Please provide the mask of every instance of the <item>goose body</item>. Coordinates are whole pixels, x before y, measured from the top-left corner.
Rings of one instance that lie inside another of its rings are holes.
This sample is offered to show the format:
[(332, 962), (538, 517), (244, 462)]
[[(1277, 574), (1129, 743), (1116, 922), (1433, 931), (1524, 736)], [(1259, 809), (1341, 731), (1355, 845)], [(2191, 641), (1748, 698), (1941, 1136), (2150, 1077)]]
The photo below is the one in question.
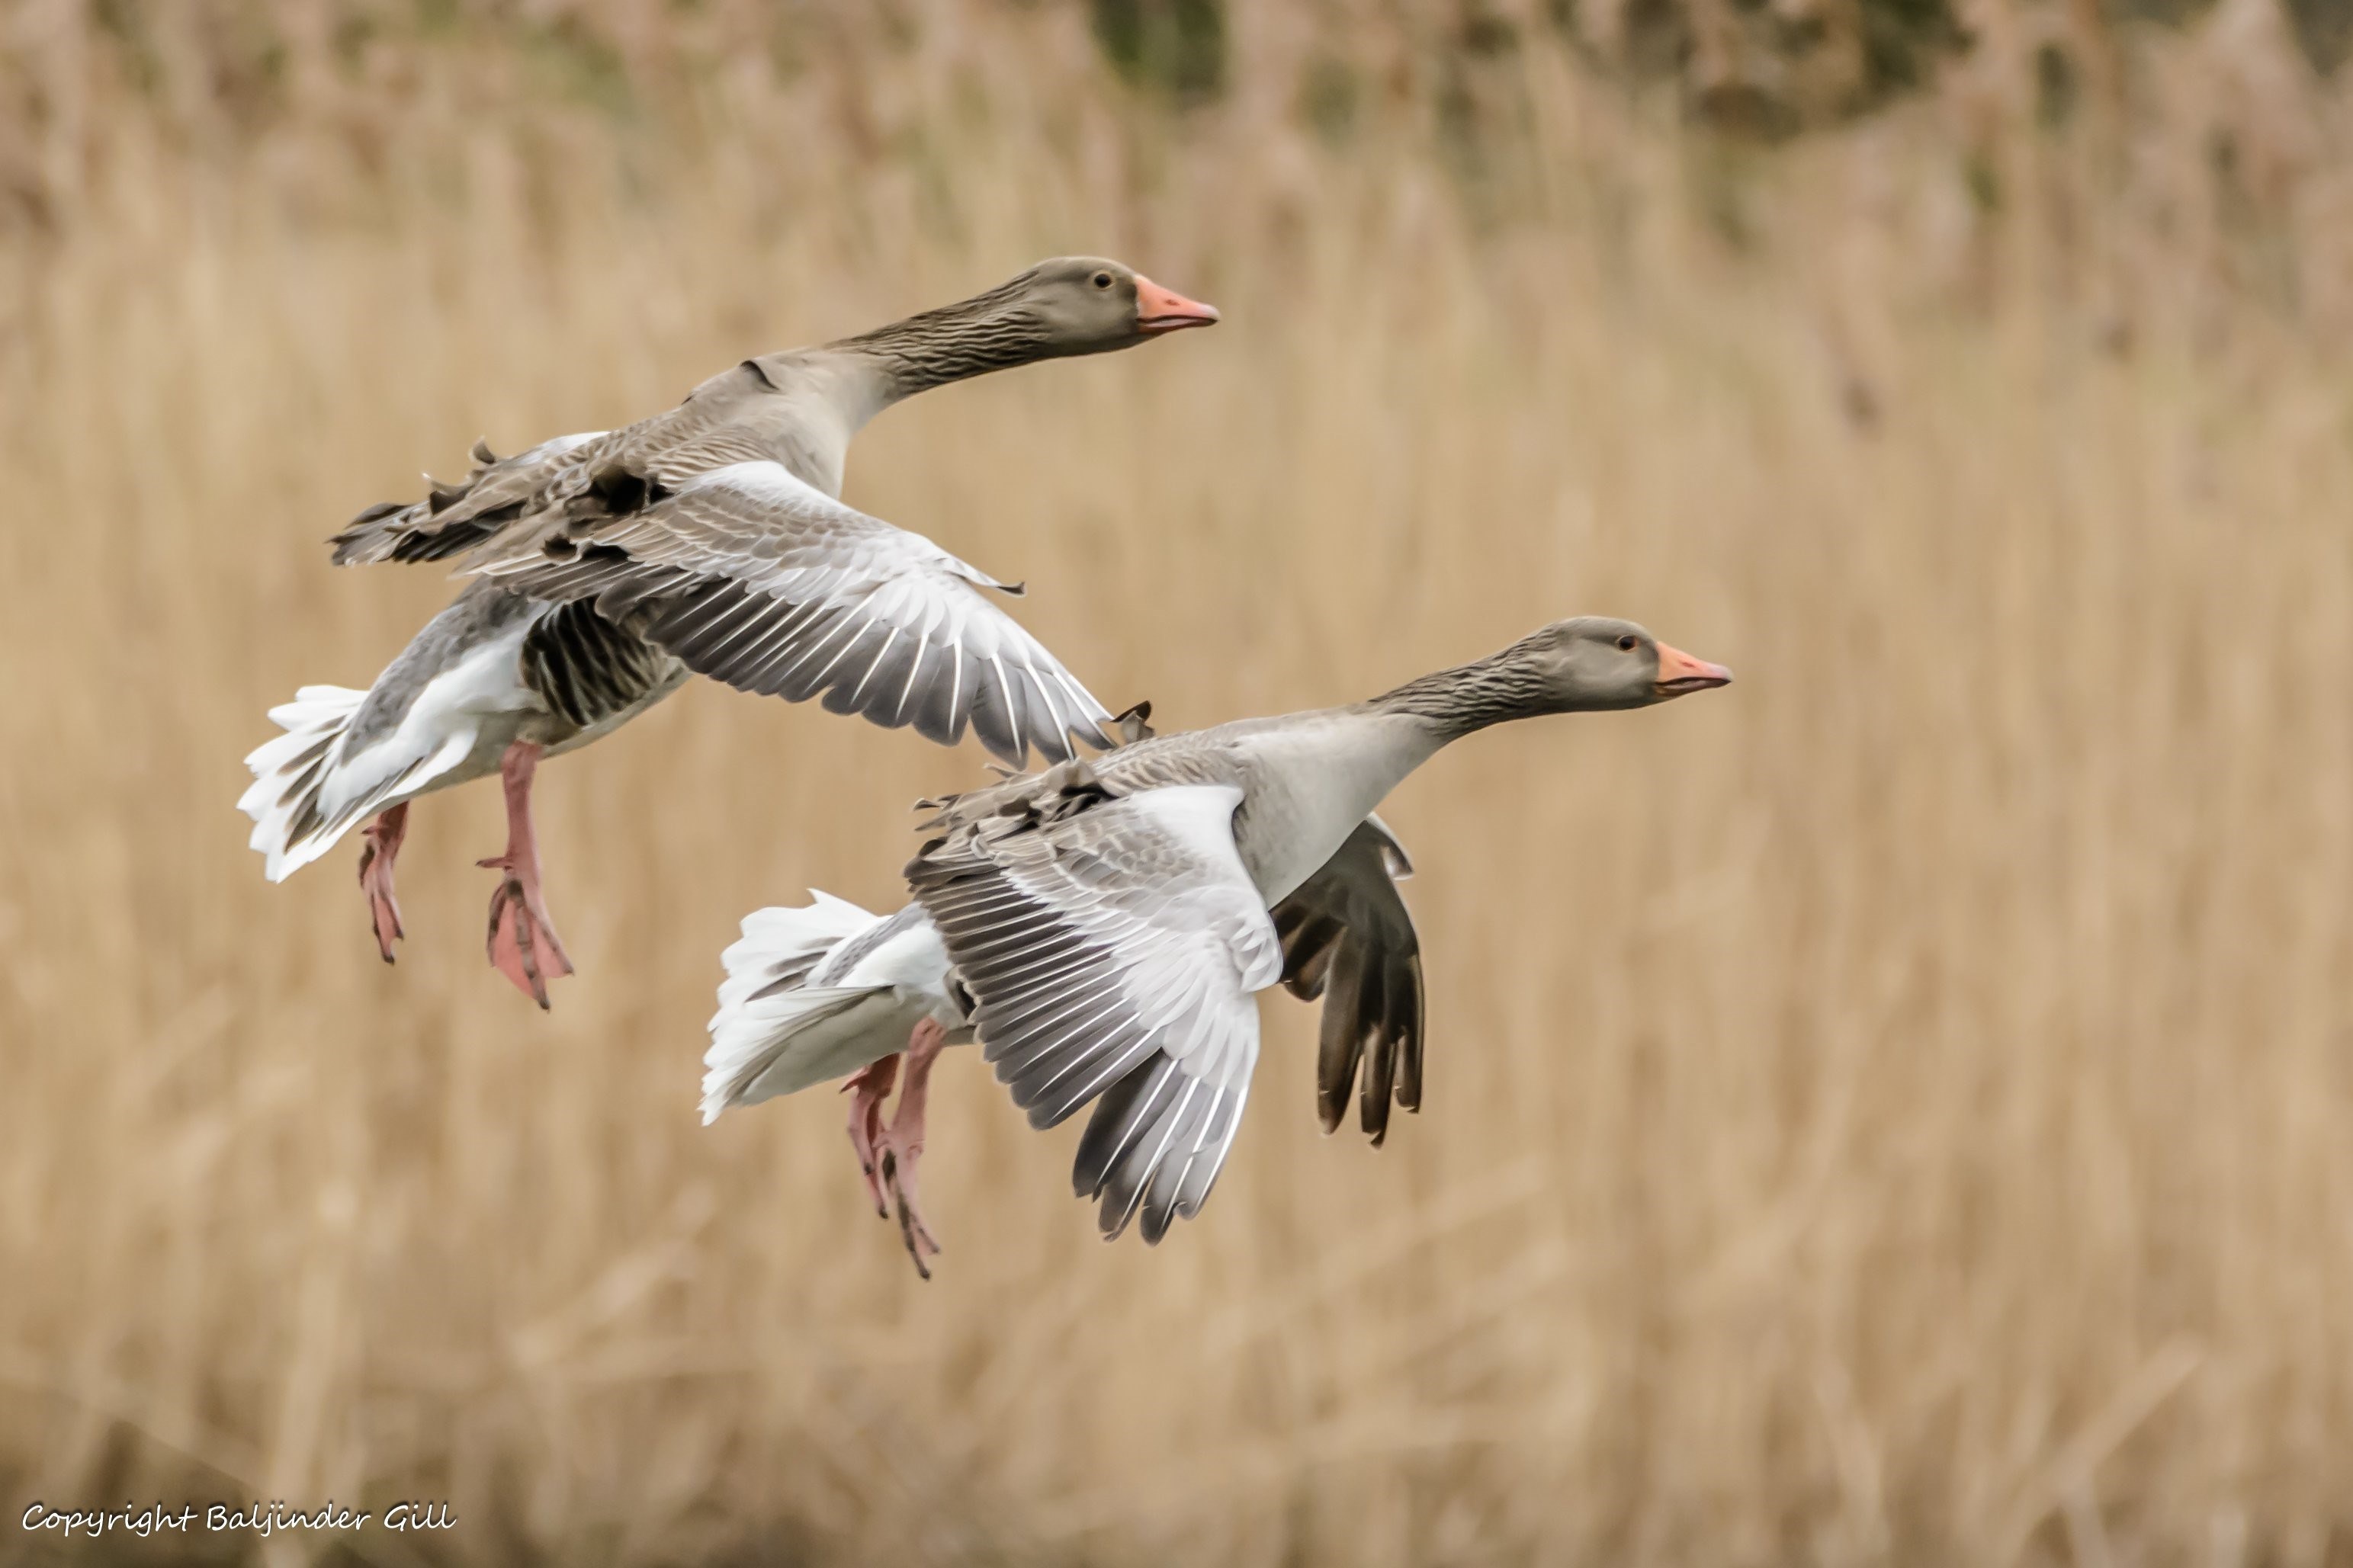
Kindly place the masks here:
[(691, 673), (683, 663), (637, 639), (613, 637), (606, 625), (565, 605), (536, 603), (487, 583), (477, 583), (430, 622), (366, 691), (311, 686), (269, 716), (287, 731), (247, 759), (256, 777), (239, 805), (257, 821), (250, 845), (265, 855), (267, 878), (276, 882), (325, 852), (359, 821), (414, 798), (496, 773), (510, 748), (523, 742), (555, 756), (602, 737), (676, 689)]
[(901, 1050), (915, 1026), (928, 1018), (970, 1039), (947, 987), (948, 963), (937, 933), (919, 907), (910, 904), (891, 916), (879, 916), (822, 892), (813, 892), (810, 906), (761, 910), (744, 920), (742, 938), (722, 955), (728, 973), (711, 1027), (702, 1111), (706, 1124), (730, 1106), (748, 1105), (851, 1074)]
[[(852, 1074), (902, 1050), (911, 1031), (928, 1017), (946, 1030), (948, 1045), (974, 1039), (938, 930), (918, 903), (882, 917), (814, 889), (808, 906), (765, 908), (744, 919), (741, 938), (721, 955), (727, 977), (720, 987), (702, 1084), (702, 1120)], [(1419, 1006), (1418, 942), (1409, 916), (1393, 884), (1411, 875), (1405, 850), (1378, 817), (1368, 817), (1304, 886), (1271, 905), (1288, 952), (1303, 932), (1310, 946), (1324, 946), (1352, 929), (1361, 943), (1371, 931), (1392, 959), (1400, 1014), (1410, 994)], [(1411, 1080), (1367, 1079), (1363, 1124), (1377, 1145), (1384, 1140), (1390, 1100), (1411, 1111), (1419, 1107), (1418, 1035), (1398, 1065), (1418, 1075)], [(1353, 1060), (1347, 1079), (1318, 1087), (1325, 1130), (1336, 1128), (1353, 1085)]]
[(679, 406), (619, 430), (563, 436), (501, 460), (479, 443), (470, 477), (414, 503), (370, 507), (333, 541), (337, 563), (455, 560), (478, 578), (363, 692), (311, 686), (270, 715), (287, 731), (247, 758), (256, 781), (240, 802), (273, 881), (314, 858), (373, 814), (361, 877), (384, 957), (401, 931), (390, 875), (412, 797), (499, 771), (505, 779), (511, 816), (506, 879), (493, 906), (491, 961), (544, 1007), (546, 974), (570, 972), (541, 903), (527, 806), (536, 761), (607, 734), (700, 672), (756, 692), (807, 700), (953, 744), (967, 727), (1008, 762), (1070, 757), (1077, 742), (1103, 744), (1102, 705), (991, 600), (1010, 588), (917, 536), (838, 501), (849, 441), (881, 408), (931, 386), (1047, 358), (1112, 350), (1217, 317), (1113, 262), (1064, 258), (984, 294), (837, 343), (749, 359), (700, 384)]
[[(1642, 707), (1729, 681), (1729, 673), (1659, 643), (1632, 623), (1582, 616), (1553, 625), (1488, 658), (1420, 679), (1366, 702), (1145, 740), (1092, 761), (1076, 760), (941, 802), (933, 837), (906, 869), (916, 902), (936, 932), (945, 969), (938, 986), (1035, 1126), (1049, 1127), (1092, 1103), (1072, 1178), (1080, 1196), (1100, 1199), (1103, 1234), (1113, 1237), (1135, 1219), (1148, 1242), (1205, 1202), (1239, 1126), (1259, 1047), (1255, 994), (1281, 982), (1304, 999), (1325, 998), (1318, 1079), (1319, 1109), (1330, 1131), (1362, 1066), (1365, 1126), (1379, 1137), (1391, 1099), (1414, 1110), (1420, 1091), (1422, 1004), (1418, 942), (1393, 884), (1406, 872), (1404, 853), (1371, 813), (1396, 784), (1451, 742), (1496, 722), (1546, 713)], [(706, 1116), (731, 1100), (715, 1043), (705, 1087)], [(744, 1060), (752, 1031), (729, 1016), (723, 993), (721, 1022), (735, 1023), (733, 1059)], [(901, 1200), (911, 1251), (923, 1226)], [(793, 1054), (788, 1030), (773, 1039), (780, 1058)]]

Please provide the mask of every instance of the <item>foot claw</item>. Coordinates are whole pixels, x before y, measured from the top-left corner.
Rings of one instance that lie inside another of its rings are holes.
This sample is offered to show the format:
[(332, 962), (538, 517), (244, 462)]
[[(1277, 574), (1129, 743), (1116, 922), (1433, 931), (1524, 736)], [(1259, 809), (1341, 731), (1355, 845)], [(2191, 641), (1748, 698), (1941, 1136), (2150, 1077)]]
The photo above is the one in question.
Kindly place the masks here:
[(860, 1165), (862, 1176), (879, 1217), (890, 1217), (878, 1151), (883, 1140), (881, 1103), (889, 1096), (896, 1078), (897, 1059), (895, 1055), (871, 1064), (845, 1081), (843, 1091), (854, 1094), (847, 1130)]
[[(486, 946), (490, 963), (544, 1011), (551, 1007), (545, 981), (575, 973), (538, 899), (510, 871), (494, 893), (491, 902)], [(480, 862), (486, 868), (503, 868), (503, 861), (495, 859)]]
[(545, 981), (575, 973), (545, 909), (539, 881), (539, 863), (529, 810), (530, 785), (542, 749), (537, 743), (517, 742), (509, 747), (500, 764), (508, 805), (509, 835), (507, 853), (477, 862), (482, 868), (501, 870), (504, 876), (491, 902), (487, 947), (491, 963), (544, 1010), (550, 1007)]
[[(944, 1029), (928, 1018), (913, 1029), (906, 1051), (881, 1058), (849, 1077), (843, 1089), (854, 1095), (848, 1129), (869, 1194), (882, 1219), (896, 1217), (903, 1245), (921, 1279), (932, 1278), (926, 1259), (944, 1250), (923, 1221), (917, 1200), (916, 1172), (923, 1148), (929, 1071), (945, 1040)], [(892, 1121), (886, 1129), (880, 1113), (898, 1078), (902, 1056), (906, 1064), (905, 1086)]]
[(927, 1281), (931, 1277), (925, 1256), (938, 1257), (944, 1250), (923, 1222), (913, 1191), (915, 1169), (922, 1147), (917, 1145), (903, 1151), (890, 1149), (883, 1153), (883, 1180), (894, 1201), (902, 1243), (920, 1277)]
[(387, 811), (363, 831), (363, 843), (357, 878), (369, 905), (372, 931), (377, 941), (382, 958), (387, 964), (395, 962), (394, 942), (406, 937), (395, 889), (394, 863), (405, 829), (406, 804)]

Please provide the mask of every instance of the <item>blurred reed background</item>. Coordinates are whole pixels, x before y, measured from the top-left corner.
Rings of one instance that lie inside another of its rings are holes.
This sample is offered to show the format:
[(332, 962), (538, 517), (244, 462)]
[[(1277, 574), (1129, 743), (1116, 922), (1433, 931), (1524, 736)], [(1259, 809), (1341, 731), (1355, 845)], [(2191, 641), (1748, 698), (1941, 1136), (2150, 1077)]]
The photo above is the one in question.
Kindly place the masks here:
[[(2084, 0), (1634, 0), (1610, 6), (913, 0), (859, 9), (646, 0), (20, 0), (0, 11), (0, 1502), (449, 1498), (458, 1531), (274, 1545), (272, 1562), (1860, 1564), (2331, 1564), (2353, 1560), (2353, 134), (2340, 5), (2249, 0), (2154, 10)], [(411, 939), (394, 970), (375, 959), (346, 848), (271, 889), (233, 807), (268, 708), (305, 681), (364, 684), (452, 590), (435, 568), (331, 571), (322, 536), (428, 467), (649, 413), (744, 353), (858, 331), (1068, 250), (1112, 252), (1228, 312), (1214, 332), (945, 390), (886, 416), (854, 452), (848, 497), (1034, 589), (1023, 614), (1114, 706), (1147, 694), (1172, 725), (1355, 699), (1577, 610), (1632, 615), (1741, 680), (1662, 711), (1521, 725), (1450, 752), (1398, 795), (1434, 1007), (1428, 1107), (1377, 1151), (1314, 1130), (1311, 1010), (1275, 996), (1250, 1120), (1213, 1204), (1159, 1248), (1100, 1246), (1065, 1184), (1074, 1131), (1032, 1135), (969, 1055), (944, 1065), (925, 1185), (949, 1252), (925, 1287), (863, 1203), (830, 1095), (696, 1125), (701, 1026), (738, 918), (813, 887), (891, 908), (916, 797), (980, 778), (979, 756), (701, 685), (543, 780), (554, 909), (582, 967), (541, 1017), (481, 963), (497, 798), (482, 785), (420, 804), (402, 871)], [(193, 1549), (117, 1540), (100, 1556), (161, 1562)], [(0, 1559), (48, 1551), (5, 1513)]]

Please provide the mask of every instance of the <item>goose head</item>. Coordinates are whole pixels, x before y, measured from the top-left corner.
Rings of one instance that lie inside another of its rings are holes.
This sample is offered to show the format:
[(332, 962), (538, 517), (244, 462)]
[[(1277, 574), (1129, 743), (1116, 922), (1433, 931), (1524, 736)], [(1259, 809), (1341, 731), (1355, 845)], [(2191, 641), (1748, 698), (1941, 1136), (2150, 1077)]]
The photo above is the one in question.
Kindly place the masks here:
[(1731, 682), (1730, 671), (1662, 643), (1637, 623), (1611, 618), (1580, 616), (1558, 621), (1482, 659), (1421, 677), (1371, 700), (1366, 706), (1374, 712), (1414, 716), (1432, 726), (1441, 743), (1498, 723), (1556, 713), (1641, 708)]
[(1528, 637), (1499, 657), (1502, 662), (1519, 667), (1531, 712), (1556, 712), (1638, 708), (1730, 683), (1732, 672), (1660, 641), (1637, 623), (1607, 617), (1579, 616), (1558, 621)]
[(1034, 319), (1042, 329), (1044, 352), (1057, 355), (1076, 355), (1116, 350), (1169, 332), (1213, 324), (1220, 319), (1217, 309), (1174, 292), (1118, 261), (1100, 258), (1071, 257), (1046, 260), (1030, 268), (1006, 289), (1008, 310)]

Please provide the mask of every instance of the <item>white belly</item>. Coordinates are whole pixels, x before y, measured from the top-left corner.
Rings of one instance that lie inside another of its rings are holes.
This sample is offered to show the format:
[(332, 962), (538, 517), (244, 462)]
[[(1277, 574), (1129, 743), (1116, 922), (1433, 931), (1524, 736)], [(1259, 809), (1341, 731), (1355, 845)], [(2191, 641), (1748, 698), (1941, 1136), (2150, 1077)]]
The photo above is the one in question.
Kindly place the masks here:
[(324, 815), (337, 816), (350, 804), (371, 796), (387, 782), (406, 773), (412, 784), (380, 803), (386, 805), (432, 787), (447, 787), (495, 770), (500, 757), (533, 717), (545, 714), (544, 705), (522, 681), (520, 650), (528, 627), (525, 622), (468, 653), (464, 658), (427, 683), (391, 732), (340, 761), (320, 787)]

